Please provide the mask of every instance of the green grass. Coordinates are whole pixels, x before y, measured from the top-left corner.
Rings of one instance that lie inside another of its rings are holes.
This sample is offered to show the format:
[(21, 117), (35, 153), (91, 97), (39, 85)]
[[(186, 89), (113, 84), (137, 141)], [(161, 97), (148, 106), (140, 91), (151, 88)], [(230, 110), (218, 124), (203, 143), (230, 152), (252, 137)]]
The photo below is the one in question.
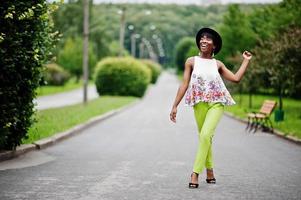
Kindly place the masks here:
[(55, 134), (69, 129), (74, 126), (84, 122), (91, 118), (121, 107), (126, 105), (132, 102), (138, 98), (132, 97), (125, 97), (107, 96), (103, 96), (90, 102), (86, 105), (80, 104), (59, 108), (50, 109), (46, 110), (38, 111), (36, 115), (37, 122), (31, 127), (28, 134), (29, 138), (24, 140), (23, 139), (23, 143), (28, 144), (40, 139), (46, 138)]
[[(65, 92), (82, 87), (83, 85), (82, 81), (76, 82), (75, 79), (70, 79), (65, 85), (61, 86), (42, 86), (37, 89), (37, 96), (41, 96), (54, 94), (58, 93)], [(93, 81), (89, 81), (89, 84), (93, 84)]]
[[(283, 98), (283, 109), (285, 113), (284, 116), (284, 121), (282, 122), (277, 122), (279, 123), (274, 122), (274, 111), (271, 117), (271, 121), (272, 121), (274, 127), (282, 132), (287, 135), (291, 135), (296, 137), (301, 138), (301, 101), (287, 98)], [(268, 99), (272, 100), (276, 100), (278, 103), (278, 97), (274, 96), (257, 95), (253, 95), (252, 101), (253, 103), (252, 109), (249, 108), (248, 95), (242, 95), (242, 104), (239, 104), (240, 100), (238, 99), (240, 99), (239, 95), (233, 95), (233, 97), (238, 105), (230, 106), (226, 106), (224, 110), (232, 113), (236, 116), (246, 119), (246, 113), (250, 111), (259, 111), (260, 108), (264, 100)]]

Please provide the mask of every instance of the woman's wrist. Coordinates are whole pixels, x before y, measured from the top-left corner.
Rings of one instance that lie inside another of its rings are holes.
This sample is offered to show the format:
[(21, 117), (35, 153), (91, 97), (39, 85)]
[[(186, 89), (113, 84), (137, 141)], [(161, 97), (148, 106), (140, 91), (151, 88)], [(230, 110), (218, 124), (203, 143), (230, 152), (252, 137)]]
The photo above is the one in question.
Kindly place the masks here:
[(242, 64), (246, 65), (247, 67), (249, 65), (250, 59), (246, 58), (244, 58)]

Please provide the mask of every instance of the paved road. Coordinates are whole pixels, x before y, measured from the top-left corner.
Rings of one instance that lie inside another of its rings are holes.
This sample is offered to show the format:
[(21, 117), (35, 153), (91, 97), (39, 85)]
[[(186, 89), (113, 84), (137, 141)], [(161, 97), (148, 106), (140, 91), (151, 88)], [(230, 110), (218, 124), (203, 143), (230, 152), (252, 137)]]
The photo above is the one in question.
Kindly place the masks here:
[[(67, 92), (44, 96), (39, 97), (33, 102), (37, 103), (36, 109), (41, 110), (51, 108), (67, 106), (67, 105), (71, 105), (83, 102), (83, 89), (81, 88), (82, 89), (77, 89)], [(97, 98), (98, 96), (95, 85), (91, 85), (89, 86), (88, 87), (88, 99), (91, 100)]]
[(196, 126), (191, 109), (181, 105), (178, 112), (178, 124), (171, 124), (168, 119), (170, 109), (178, 84), (175, 77), (168, 74), (164, 74), (157, 85), (151, 88), (141, 103), (84, 131), (85, 132), (44, 150), (30, 153), (18, 159), (0, 164), (0, 200), (17, 199), (95, 200), (117, 200), (121, 199), (138, 200), (179, 200), (202, 199), (269, 199), (273, 200), (282, 199), (301, 199), (301, 147), (270, 134), (260, 133), (254, 135), (243, 132), (245, 125), (225, 116), (221, 120), (214, 137), (213, 149), (215, 164), (215, 175), (217, 179), (217, 185), (209, 185), (205, 183), (205, 173), (201, 175), (200, 188), (193, 190), (187, 188), (197, 146), (197, 137)]

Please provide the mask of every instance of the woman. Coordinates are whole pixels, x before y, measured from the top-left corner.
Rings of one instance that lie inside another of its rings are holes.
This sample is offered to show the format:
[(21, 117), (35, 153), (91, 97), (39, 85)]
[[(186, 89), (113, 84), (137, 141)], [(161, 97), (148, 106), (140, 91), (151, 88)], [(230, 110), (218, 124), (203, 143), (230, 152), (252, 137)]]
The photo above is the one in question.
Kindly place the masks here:
[(198, 176), (206, 166), (207, 172), (207, 178), (205, 182), (215, 184), (216, 182), (213, 172), (212, 143), (212, 139), (216, 127), (223, 113), (224, 107), (226, 105), (233, 105), (235, 103), (223, 82), (221, 76), (230, 81), (237, 83), (241, 80), (247, 68), (252, 55), (247, 50), (243, 54), (243, 61), (238, 71), (234, 74), (220, 61), (213, 58), (213, 56), (219, 52), (222, 46), (222, 40), (219, 34), (211, 28), (201, 28), (196, 35), (196, 43), (200, 51), (199, 56), (196, 56), (188, 58), (185, 63), (185, 68), (183, 77), (183, 81), (178, 90), (170, 115), (171, 121), (176, 122), (177, 107), (185, 94), (185, 104), (189, 106), (193, 106), (195, 119), (198, 127), (199, 145), (194, 164), (191, 176), (191, 180), (189, 184), (189, 188), (198, 188)]

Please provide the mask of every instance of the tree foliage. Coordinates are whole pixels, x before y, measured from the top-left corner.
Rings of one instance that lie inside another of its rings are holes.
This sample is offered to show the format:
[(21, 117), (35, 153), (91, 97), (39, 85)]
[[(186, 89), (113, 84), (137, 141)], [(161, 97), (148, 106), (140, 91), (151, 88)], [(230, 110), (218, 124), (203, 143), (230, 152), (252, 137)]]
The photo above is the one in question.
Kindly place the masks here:
[[(256, 7), (246, 11), (242, 6), (234, 5), (229, 6), (228, 12), (224, 15), (224, 23), (218, 27), (223, 37), (223, 47), (220, 55), (217, 55), (225, 62), (228, 67), (232, 65), (237, 70), (241, 63), (240, 56), (242, 50), (250, 50), (254, 55), (249, 68), (242, 81), (241, 91), (251, 94), (263, 89), (272, 88), (275, 93), (289, 96), (298, 97), (298, 79), (299, 69), (294, 60), (298, 60), (297, 48), (298, 44), (298, 37), (293, 35), (290, 30), (292, 26), (295, 31), (301, 27), (301, 15), (300, 8), (301, 4), (300, 0), (285, 0), (277, 4), (272, 4)], [(290, 67), (281, 68), (280, 66), (284, 67), (283, 62), (283, 55), (287, 55), (286, 65), (295, 65), (294, 73)], [(284, 84), (275, 84), (281, 80)], [(289, 51), (287, 45), (291, 45)], [(280, 87), (286, 87), (280, 91)], [(288, 51), (292, 53), (287, 56)], [(280, 101), (280, 106), (282, 105)]]
[(273, 88), (277, 91), (280, 99), (280, 109), (282, 109), (282, 96), (287, 93), (296, 95), (300, 95), (301, 89), (300, 84), (301, 70), (300, 65), (301, 67), (301, 28), (293, 26), (289, 28), (283, 32), (279, 32), (275, 37), (263, 43), (255, 49), (256, 57), (256, 62), (264, 68), (269, 75), (269, 79)]
[[(199, 28), (206, 26), (212, 26), (222, 21), (222, 14), (226, 11), (226, 6), (216, 5), (205, 7), (190, 5), (186, 6), (149, 4), (98, 4), (91, 7), (90, 34), (90, 40), (94, 45), (93, 50), (97, 56), (97, 60), (107, 56), (113, 56), (116, 52), (114, 47), (112, 52), (111, 47), (119, 41), (120, 19), (118, 12), (122, 7), (126, 7), (125, 30), (125, 39), (124, 46), (130, 53), (131, 49), (131, 41), (130, 37), (132, 33), (140, 34), (141, 37), (136, 40), (136, 50), (139, 51), (139, 46), (142, 38), (147, 38), (158, 56), (159, 54), (156, 41), (152, 35), (157, 35), (162, 41), (163, 45), (165, 65), (174, 66), (174, 51), (177, 41), (187, 36), (194, 37)], [(54, 16), (54, 20), (60, 33), (63, 33), (62, 40), (58, 47), (63, 47), (66, 39), (70, 37), (81, 36), (81, 6), (80, 1), (72, 1), (61, 6)], [(130, 31), (128, 28), (129, 25), (134, 25), (134, 30)], [(150, 28), (155, 26), (155, 30)]]
[(224, 16), (222, 25), (218, 28), (223, 40), (223, 44), (221, 52), (218, 55), (219, 58), (223, 60), (226, 65), (231, 69), (233, 68), (233, 63), (229, 62), (230, 57), (235, 57), (237, 53), (243, 52), (244, 50), (253, 48), (255, 44), (255, 35), (251, 28), (246, 16), (241, 10), (238, 4), (233, 4), (228, 7), (228, 12)]
[[(75, 38), (69, 38), (67, 39), (63, 49), (60, 52), (58, 56), (58, 63), (65, 69), (69, 71), (69, 72), (77, 77), (77, 80), (79, 80), (82, 74), (83, 53), (83, 42), (81, 38), (77, 37)], [(89, 58), (89, 66), (90, 72), (93, 72), (93, 70), (97, 61), (93, 49), (93, 45), (90, 41), (89, 46), (89, 54), (88, 52)]]

